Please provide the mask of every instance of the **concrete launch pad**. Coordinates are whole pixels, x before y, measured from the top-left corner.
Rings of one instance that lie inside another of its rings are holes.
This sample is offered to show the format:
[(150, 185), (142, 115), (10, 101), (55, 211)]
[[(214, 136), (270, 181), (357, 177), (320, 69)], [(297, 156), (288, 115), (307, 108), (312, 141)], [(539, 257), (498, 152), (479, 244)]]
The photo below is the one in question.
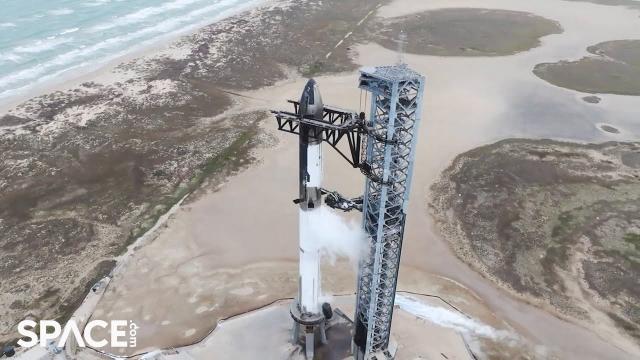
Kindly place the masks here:
[[(225, 354), (226, 358), (241, 360), (250, 359), (280, 360), (285, 359), (297, 360), (304, 359), (304, 349), (299, 345), (294, 345), (291, 341), (290, 300), (283, 300), (261, 309), (244, 314), (225, 321), (208, 337), (198, 344), (158, 354), (158, 358), (169, 359), (209, 359), (212, 353)], [(461, 360), (472, 359), (463, 338), (457, 331), (423, 320), (408, 312), (395, 307), (392, 334), (398, 345), (397, 359), (456, 359)], [(351, 333), (350, 325), (345, 321), (339, 321), (327, 329), (328, 346), (316, 343), (316, 359), (325, 360), (337, 360), (350, 359)], [(354, 312), (354, 295), (333, 297), (333, 304), (347, 315)], [(449, 305), (436, 298), (419, 298), (430, 305), (450, 309)]]

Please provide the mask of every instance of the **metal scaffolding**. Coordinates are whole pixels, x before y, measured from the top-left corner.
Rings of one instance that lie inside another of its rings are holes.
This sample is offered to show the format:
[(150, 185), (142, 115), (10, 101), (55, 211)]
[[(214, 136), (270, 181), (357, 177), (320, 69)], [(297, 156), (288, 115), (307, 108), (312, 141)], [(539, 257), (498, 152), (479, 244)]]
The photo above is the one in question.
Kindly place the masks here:
[[(365, 120), (365, 114), (324, 106), (321, 115), (312, 118), (299, 111), (300, 103), (293, 100), (294, 112), (274, 111), (279, 130), (299, 135), (302, 126), (313, 127), (320, 140), (329, 144), (355, 168), (359, 168), (366, 176), (365, 195), (349, 200), (335, 191), (321, 189), (328, 206), (345, 211), (356, 209), (363, 212), (363, 227), (368, 236), (369, 246), (359, 265), (357, 297), (353, 354), (357, 360), (380, 360), (391, 359), (394, 355), (390, 345), (390, 333), (408, 200), (412, 176), (418, 125), (420, 121), (425, 78), (403, 64), (362, 69), (359, 88), (371, 93), (370, 118)], [(342, 139), (347, 139), (349, 152), (345, 151), (339, 145)]]
[(363, 205), (363, 227), (369, 238), (369, 247), (359, 266), (357, 300), (355, 319), (354, 352), (356, 359), (389, 359), (394, 356), (389, 350), (390, 332), (405, 223), (407, 202), (409, 195), (415, 152), (418, 125), (420, 121), (425, 78), (401, 63), (400, 65), (361, 69), (360, 88), (371, 93), (370, 116), (365, 125), (366, 143), (362, 148), (365, 152), (360, 168), (367, 177)]

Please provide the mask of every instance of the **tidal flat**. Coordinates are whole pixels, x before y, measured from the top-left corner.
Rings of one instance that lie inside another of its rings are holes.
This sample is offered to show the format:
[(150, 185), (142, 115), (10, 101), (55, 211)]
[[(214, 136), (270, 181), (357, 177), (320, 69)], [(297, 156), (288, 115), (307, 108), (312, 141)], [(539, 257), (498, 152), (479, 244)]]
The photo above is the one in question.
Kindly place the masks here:
[(510, 139), (474, 149), (458, 156), (433, 187), (433, 198), (430, 206), (439, 226), (458, 256), (507, 289), (520, 295), (538, 300), (550, 306), (563, 315), (602, 327), (615, 327), (640, 341), (640, 281), (640, 143), (609, 143), (584, 145), (547, 140)]
[(543, 63), (536, 65), (533, 71), (540, 78), (560, 87), (576, 90), (581, 92), (597, 94), (640, 95), (640, 40), (616, 40), (604, 42), (588, 47), (587, 50), (591, 55), (576, 61), (562, 61), (551, 63)]
[[(540, 46), (540, 38), (548, 35), (562, 33), (562, 28), (559, 23), (531, 13), (496, 9), (468, 8), (445, 8), (385, 19), (374, 25), (381, 29), (374, 36), (374, 40), (390, 50), (397, 50), (404, 47), (404, 51), (414, 54), (445, 56), (501, 56), (514, 54)], [(411, 35), (407, 40), (407, 44), (399, 45), (398, 34), (402, 31)]]

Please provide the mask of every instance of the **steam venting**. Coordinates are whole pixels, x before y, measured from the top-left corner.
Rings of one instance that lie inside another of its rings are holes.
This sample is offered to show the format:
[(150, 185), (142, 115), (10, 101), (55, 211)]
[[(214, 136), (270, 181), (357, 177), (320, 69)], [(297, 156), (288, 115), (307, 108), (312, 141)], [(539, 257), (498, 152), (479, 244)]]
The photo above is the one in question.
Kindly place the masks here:
[(313, 250), (317, 250), (323, 258), (333, 263), (338, 257), (349, 259), (352, 264), (356, 266), (365, 248), (365, 242), (366, 236), (359, 223), (352, 221), (347, 221), (325, 205), (314, 211), (308, 211), (301, 214), (307, 217), (306, 222), (311, 240), (309, 243)]
[(395, 304), (401, 309), (424, 320), (428, 321), (439, 326), (453, 329), (463, 334), (492, 339), (493, 340), (515, 340), (515, 336), (510, 332), (502, 330), (498, 330), (488, 325), (468, 317), (462, 313), (457, 311), (437, 306), (433, 306), (408, 296), (397, 294), (395, 298)]

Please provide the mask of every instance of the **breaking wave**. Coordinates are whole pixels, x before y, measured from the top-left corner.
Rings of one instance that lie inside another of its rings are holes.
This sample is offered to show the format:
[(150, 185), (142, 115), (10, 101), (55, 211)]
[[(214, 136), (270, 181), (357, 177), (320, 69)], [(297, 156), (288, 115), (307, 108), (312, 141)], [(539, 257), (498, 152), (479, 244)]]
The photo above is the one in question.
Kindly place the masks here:
[(73, 14), (74, 12), (74, 10), (66, 8), (61, 8), (63, 9), (58, 9), (49, 11), (49, 13), (50, 15), (59, 16)]
[[(134, 4), (119, 0), (67, 1), (64, 8), (46, 8), (47, 2), (40, 0), (43, 4), (41, 18), (35, 19), (32, 14), (24, 14), (25, 8), (16, 7), (15, 22), (0, 23), (0, 27), (15, 27), (11, 34), (17, 36), (13, 40), (9, 36), (0, 43), (0, 99), (24, 93), (36, 85), (53, 80), (67, 74), (90, 70), (140, 48), (182, 34), (218, 20), (233, 13), (257, 4), (261, 0), (142, 0)], [(100, 13), (93, 10), (93, 6), (101, 6)], [(60, 17), (72, 13), (74, 17)]]
[(160, 6), (147, 7), (124, 16), (112, 21), (106, 22), (95, 26), (90, 30), (95, 31), (101, 31), (141, 22), (149, 18), (157, 15), (186, 7), (191, 4), (199, 2), (204, 0), (175, 0)]
[(37, 40), (29, 44), (22, 46), (15, 47), (13, 50), (14, 53), (28, 53), (35, 54), (47, 51), (52, 50), (63, 44), (69, 43), (73, 41), (73, 38), (58, 38), (52, 37), (45, 39), (41, 40)]

